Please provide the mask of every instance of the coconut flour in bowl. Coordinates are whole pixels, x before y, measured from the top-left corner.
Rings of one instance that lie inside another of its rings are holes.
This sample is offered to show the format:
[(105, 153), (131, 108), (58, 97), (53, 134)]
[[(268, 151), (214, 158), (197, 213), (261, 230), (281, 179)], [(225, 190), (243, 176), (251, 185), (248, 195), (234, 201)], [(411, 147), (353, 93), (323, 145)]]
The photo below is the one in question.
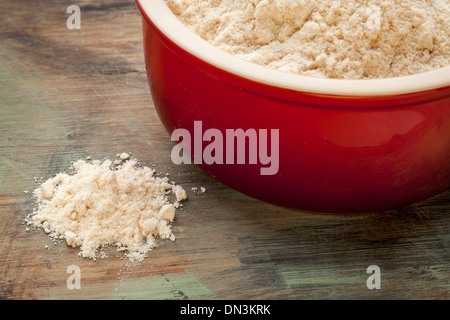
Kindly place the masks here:
[(348, 79), (366, 79), (387, 78), (411, 75), (442, 68), (450, 65), (450, 1), (445, 0), (271, 0), (167, 0), (168, 6), (188, 28), (215, 46), (240, 58), (274, 69), (295, 74), (325, 78)]

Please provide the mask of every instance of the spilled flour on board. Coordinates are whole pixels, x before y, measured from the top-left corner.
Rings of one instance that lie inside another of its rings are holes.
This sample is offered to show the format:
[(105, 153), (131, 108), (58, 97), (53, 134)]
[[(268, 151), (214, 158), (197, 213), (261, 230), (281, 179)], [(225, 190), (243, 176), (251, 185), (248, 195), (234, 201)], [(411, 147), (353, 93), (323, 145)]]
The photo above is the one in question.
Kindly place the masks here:
[[(145, 257), (157, 244), (157, 239), (175, 240), (171, 225), (175, 217), (175, 211), (187, 197), (185, 190), (180, 186), (170, 183), (167, 177), (157, 177), (154, 170), (147, 167), (139, 167), (136, 159), (132, 159), (128, 154), (123, 153), (119, 155), (120, 163), (114, 164), (111, 160), (86, 162), (80, 159), (74, 163), (75, 174), (60, 173), (40, 185), (33, 193), (39, 207), (25, 219), (28, 225), (43, 229), (51, 238), (66, 241), (69, 246), (80, 248), (79, 256), (95, 259), (104, 255), (98, 253), (101, 247), (109, 245), (116, 246), (119, 251), (125, 251), (128, 258), (132, 261), (142, 261)], [(169, 194), (174, 194), (176, 199), (172, 204), (169, 199)]]

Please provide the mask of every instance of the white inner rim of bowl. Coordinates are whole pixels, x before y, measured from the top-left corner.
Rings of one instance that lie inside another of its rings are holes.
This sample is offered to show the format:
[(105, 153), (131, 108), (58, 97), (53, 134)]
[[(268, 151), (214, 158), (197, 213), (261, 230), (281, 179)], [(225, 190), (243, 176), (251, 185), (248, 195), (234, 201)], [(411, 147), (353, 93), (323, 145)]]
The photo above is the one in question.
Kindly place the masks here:
[(310, 77), (286, 73), (255, 64), (236, 57), (212, 45), (188, 29), (172, 12), (163, 0), (137, 0), (148, 17), (160, 31), (181, 48), (208, 63), (223, 70), (247, 79), (276, 87), (303, 92), (332, 95), (357, 96), (386, 96), (404, 94), (425, 91), (450, 86), (450, 66), (432, 71), (409, 76), (385, 79), (355, 80), (327, 79)]

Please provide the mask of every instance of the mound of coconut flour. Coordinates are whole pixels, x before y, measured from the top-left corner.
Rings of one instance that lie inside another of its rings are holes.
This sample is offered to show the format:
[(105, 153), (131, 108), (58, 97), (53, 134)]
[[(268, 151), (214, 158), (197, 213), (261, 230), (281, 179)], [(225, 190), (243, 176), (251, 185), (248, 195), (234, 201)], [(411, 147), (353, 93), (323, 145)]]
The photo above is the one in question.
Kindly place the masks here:
[[(73, 175), (61, 173), (46, 181), (33, 192), (39, 207), (27, 219), (27, 224), (41, 228), (53, 238), (65, 240), (69, 246), (81, 248), (79, 254), (83, 257), (97, 259), (99, 248), (109, 245), (117, 246), (119, 251), (126, 251), (129, 259), (133, 261), (140, 261), (155, 247), (157, 238), (175, 240), (170, 223), (174, 220), (176, 208), (180, 206), (179, 202), (186, 199), (186, 191), (180, 186), (170, 184), (167, 178), (156, 177), (154, 170), (147, 167), (139, 167), (136, 159), (128, 159), (128, 154), (121, 154), (115, 165), (111, 160), (86, 162), (81, 159), (73, 164), (75, 171)], [(176, 200), (173, 204), (168, 200), (171, 193), (175, 194)]]
[(445, 67), (450, 65), (450, 2), (446, 0), (253, 0), (246, 1), (236, 0), (167, 0), (168, 6), (189, 29), (217, 47), (246, 60), (275, 69), (295, 74), (326, 78), (355, 79), (386, 78), (410, 75)]

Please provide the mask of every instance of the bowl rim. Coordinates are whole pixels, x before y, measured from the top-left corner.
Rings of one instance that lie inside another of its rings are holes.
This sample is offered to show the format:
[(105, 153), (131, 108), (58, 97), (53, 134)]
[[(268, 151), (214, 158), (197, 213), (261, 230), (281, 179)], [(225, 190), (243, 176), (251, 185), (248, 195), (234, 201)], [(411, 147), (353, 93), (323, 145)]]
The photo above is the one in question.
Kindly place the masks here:
[(218, 48), (206, 41), (187, 28), (168, 7), (165, 0), (135, 0), (145, 19), (152, 24), (169, 39), (179, 47), (207, 63), (230, 73), (249, 80), (271, 86), (306, 93), (343, 96), (389, 96), (415, 93), (450, 87), (450, 66), (431, 71), (413, 75), (393, 78), (352, 80), (321, 78), (292, 74), (272, 69), (241, 59)]

